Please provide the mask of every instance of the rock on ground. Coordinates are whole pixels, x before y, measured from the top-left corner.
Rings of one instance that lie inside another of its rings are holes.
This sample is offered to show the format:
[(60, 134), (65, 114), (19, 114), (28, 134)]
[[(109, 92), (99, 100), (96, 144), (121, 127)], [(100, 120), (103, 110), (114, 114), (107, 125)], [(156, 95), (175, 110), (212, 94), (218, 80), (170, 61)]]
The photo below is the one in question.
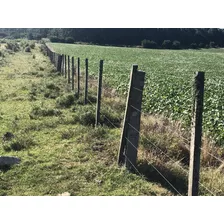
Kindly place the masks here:
[(0, 166), (10, 166), (15, 164), (19, 164), (21, 160), (20, 159), (16, 157), (6, 156), (0, 156)]

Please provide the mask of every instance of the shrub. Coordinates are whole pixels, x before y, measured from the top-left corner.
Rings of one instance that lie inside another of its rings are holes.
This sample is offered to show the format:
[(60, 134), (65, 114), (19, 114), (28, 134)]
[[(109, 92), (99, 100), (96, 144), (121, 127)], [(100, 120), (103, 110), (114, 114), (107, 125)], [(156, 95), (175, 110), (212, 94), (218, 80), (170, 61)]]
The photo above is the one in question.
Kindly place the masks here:
[(35, 47), (35, 42), (33, 42), (29, 45), (31, 49), (34, 49)]
[(191, 43), (190, 48), (195, 49), (197, 49), (198, 48), (196, 43)]
[(32, 33), (28, 33), (27, 38), (29, 40), (33, 40), (34, 38)]
[(51, 82), (50, 82), (46, 84), (44, 90), (44, 97), (49, 98), (55, 99), (56, 98), (60, 95), (60, 88), (53, 83)]
[(172, 47), (172, 42), (169, 40), (164, 40), (162, 44), (162, 47), (166, 49), (171, 49)]
[(146, 40), (146, 39), (142, 41), (141, 44), (143, 48), (149, 48), (154, 49), (158, 48), (157, 45), (157, 43), (153, 41), (150, 40)]
[(3, 144), (3, 149), (6, 151), (19, 151), (23, 149), (29, 148), (31, 146), (35, 145), (35, 142), (34, 142), (32, 137), (27, 134), (23, 133), (19, 133), (16, 137), (11, 139), (11, 140), (8, 141)]
[(57, 106), (67, 108), (74, 104), (75, 98), (74, 94), (69, 94), (65, 95), (61, 97), (58, 98), (56, 102)]
[(50, 39), (51, 42), (59, 42), (59, 38), (56, 36), (51, 36)]
[(31, 52), (31, 51), (30, 47), (26, 47), (25, 50), (25, 52)]
[(175, 40), (174, 42), (173, 40), (172, 48), (175, 49), (180, 49), (181, 46), (179, 41)]
[(30, 117), (30, 119), (35, 119), (39, 117), (53, 116), (57, 116), (62, 114), (62, 112), (60, 110), (52, 108), (43, 108), (39, 106), (34, 106), (32, 109), (32, 110), (29, 115)]
[(17, 43), (13, 41), (9, 41), (11, 42), (7, 42), (6, 47), (6, 49), (10, 50), (14, 52), (18, 52), (20, 49), (20, 48), (18, 44), (19, 43)]
[(74, 38), (70, 37), (66, 37), (68, 38), (65, 38), (65, 43), (74, 43)]
[(199, 46), (199, 48), (204, 48), (205, 46), (205, 44), (204, 43), (200, 43)]
[(213, 42), (210, 42), (209, 47), (211, 48), (215, 48), (216, 46), (215, 42), (211, 41)]

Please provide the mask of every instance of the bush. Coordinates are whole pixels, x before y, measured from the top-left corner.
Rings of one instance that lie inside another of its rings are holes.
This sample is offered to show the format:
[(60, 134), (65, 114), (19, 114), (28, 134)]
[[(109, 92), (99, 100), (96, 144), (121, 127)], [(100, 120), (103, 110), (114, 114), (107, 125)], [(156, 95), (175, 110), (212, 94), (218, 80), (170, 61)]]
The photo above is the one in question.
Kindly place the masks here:
[(65, 95), (63, 96), (58, 98), (56, 102), (57, 106), (67, 108), (73, 105), (75, 101), (75, 97), (74, 94), (67, 94), (69, 95)]
[(181, 45), (180, 46), (180, 42), (175, 40), (174, 42), (173, 40), (172, 48), (175, 49), (180, 49)]
[(31, 49), (34, 49), (35, 47), (35, 42), (33, 42), (29, 45)]
[(65, 38), (65, 43), (74, 43), (74, 38), (70, 37), (66, 37), (68, 38)]
[(28, 41), (29, 40), (33, 40), (34, 38), (32, 33), (29, 33), (27, 36)]
[(199, 46), (199, 48), (204, 48), (205, 46), (205, 44), (204, 43), (200, 43)]
[(25, 50), (25, 52), (31, 52), (31, 51), (30, 47), (26, 47)]
[(172, 42), (169, 40), (164, 40), (162, 44), (162, 47), (166, 49), (171, 49), (172, 47)]
[(59, 97), (60, 93), (60, 88), (53, 83), (52, 82), (48, 82), (50, 83), (47, 83), (44, 89), (44, 97), (49, 98), (55, 99), (55, 98)]
[(142, 41), (141, 44), (143, 48), (148, 48), (155, 49), (159, 48), (157, 46), (157, 43), (153, 41), (150, 40), (146, 40), (146, 39)]
[(35, 119), (39, 117), (54, 116), (58, 116), (62, 114), (62, 112), (60, 110), (52, 108), (43, 108), (39, 106), (34, 106), (32, 109), (32, 110), (29, 115), (30, 117), (30, 119)]
[(216, 46), (215, 42), (210, 42), (209, 47), (211, 48), (215, 48)]
[(60, 39), (56, 36), (51, 36), (50, 39), (51, 42), (60, 42)]
[(199, 48), (198, 47), (196, 43), (191, 43), (190, 48), (195, 49)]
[(31, 146), (35, 145), (35, 142), (34, 142), (32, 137), (27, 134), (23, 133), (18, 134), (15, 138), (12, 138), (12, 139), (8, 141), (3, 144), (3, 149), (8, 152), (9, 151), (13, 150), (14, 151), (19, 151), (23, 149), (29, 148)]
[(18, 52), (20, 49), (19, 45), (17, 45), (19, 44), (14, 41), (9, 41), (11, 42), (7, 42), (6, 47), (6, 49), (10, 50), (14, 52)]

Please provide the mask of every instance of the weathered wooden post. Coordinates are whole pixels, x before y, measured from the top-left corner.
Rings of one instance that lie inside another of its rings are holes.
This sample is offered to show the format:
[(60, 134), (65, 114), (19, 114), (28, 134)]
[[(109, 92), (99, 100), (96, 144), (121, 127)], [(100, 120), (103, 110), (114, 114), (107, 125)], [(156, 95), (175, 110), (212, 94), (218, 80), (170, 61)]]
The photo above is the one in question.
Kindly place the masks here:
[(77, 89), (77, 98), (79, 98), (80, 90), (80, 58), (78, 58), (77, 69), (78, 69), (77, 80), (77, 86), (78, 84)]
[(84, 100), (84, 104), (87, 104), (88, 90), (88, 60), (86, 57), (85, 64), (85, 91)]
[(145, 76), (145, 72), (137, 70), (139, 66), (133, 65), (131, 72), (130, 79), (128, 96), (127, 97), (126, 108), (122, 133), (121, 138), (119, 151), (118, 158), (118, 164), (121, 165), (125, 164), (126, 168), (133, 171), (133, 166), (136, 167), (137, 155), (137, 151), (139, 139), (140, 122), (141, 116), (141, 110), (142, 98)]
[(98, 84), (97, 99), (96, 113), (96, 117), (95, 126), (97, 127), (100, 121), (100, 114), (101, 100), (102, 86), (102, 82), (103, 66), (103, 60), (100, 60), (99, 75), (98, 80)]
[(60, 72), (61, 72), (62, 62), (62, 55), (58, 55), (57, 66), (57, 71)]
[(193, 93), (193, 100), (192, 117), (191, 132), (190, 153), (190, 165), (189, 169), (188, 190), (188, 196), (197, 196), (198, 194), (199, 189), (200, 167), (201, 142), (202, 134), (202, 118), (203, 108), (204, 86), (204, 72), (197, 72), (194, 78)]
[(74, 90), (74, 76), (75, 72), (74, 63), (74, 57), (72, 57), (72, 90)]
[(64, 75), (64, 54), (62, 54), (62, 58), (61, 69), (61, 74)]
[(64, 60), (65, 64), (65, 78), (67, 78), (67, 55), (65, 55), (65, 62)]
[(70, 84), (71, 83), (70, 78), (70, 56), (68, 56), (68, 84)]

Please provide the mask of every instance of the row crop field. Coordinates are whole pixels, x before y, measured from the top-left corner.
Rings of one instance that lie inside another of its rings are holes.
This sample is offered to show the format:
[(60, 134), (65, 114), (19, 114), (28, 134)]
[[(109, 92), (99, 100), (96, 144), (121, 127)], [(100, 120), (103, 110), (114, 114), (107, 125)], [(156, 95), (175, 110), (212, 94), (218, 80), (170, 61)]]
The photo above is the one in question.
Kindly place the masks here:
[(205, 88), (204, 111), (204, 116), (203, 125), (205, 133), (213, 139), (219, 146), (224, 146), (224, 87), (224, 49), (190, 50), (157, 50), (134, 48), (126, 48), (101, 46), (68, 44), (50, 43), (49, 45), (58, 53), (74, 56), (76, 58), (80, 57), (81, 63), (81, 69), (84, 70), (84, 62), (85, 58), (89, 58), (89, 74), (97, 76), (98, 72), (100, 59), (104, 59), (104, 67), (103, 78), (106, 83), (117, 90), (122, 94), (126, 95), (129, 81), (129, 75), (132, 64), (138, 64), (139, 69), (146, 72), (146, 78), (143, 101), (143, 110), (152, 114), (163, 114), (177, 120), (181, 120), (186, 127), (190, 127), (190, 120), (192, 100), (192, 79), (195, 72), (200, 71), (205, 71)]

